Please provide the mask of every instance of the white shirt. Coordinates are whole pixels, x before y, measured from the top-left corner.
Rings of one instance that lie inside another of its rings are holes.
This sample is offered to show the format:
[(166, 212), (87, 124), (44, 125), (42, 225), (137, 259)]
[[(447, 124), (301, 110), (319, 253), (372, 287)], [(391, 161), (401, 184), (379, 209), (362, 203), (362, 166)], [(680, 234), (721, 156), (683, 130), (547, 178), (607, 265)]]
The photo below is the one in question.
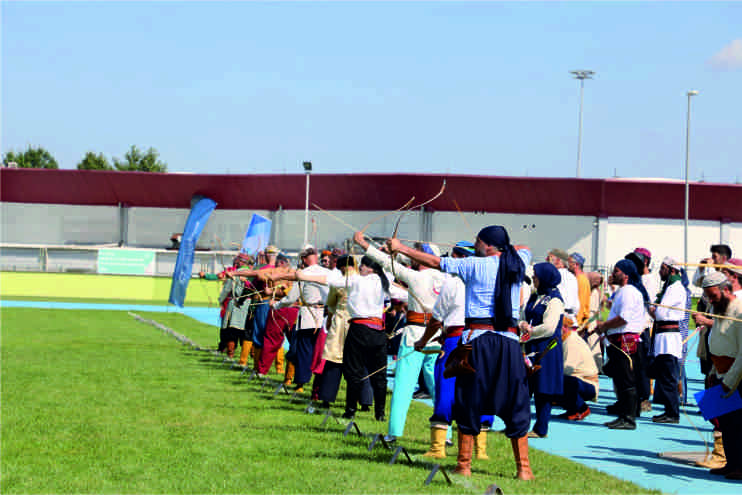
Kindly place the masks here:
[(440, 293), (434, 305), (432, 313), (434, 318), (442, 323), (445, 328), (455, 326), (464, 326), (465, 322), (465, 286), (462, 280), (456, 276), (448, 275), (440, 290)]
[[(660, 289), (660, 283), (659, 278), (651, 273), (641, 275), (642, 284), (645, 288), (651, 302), (655, 300)], [(645, 328), (650, 328), (653, 323), (653, 319), (647, 311), (647, 323)]]
[[(274, 306), (278, 309), (292, 305), (298, 300), (302, 303), (297, 320), (299, 329), (313, 329), (323, 327), (324, 308), (320, 306), (325, 304), (329, 293), (329, 287), (325, 285), (312, 282), (298, 281), (292, 285), (291, 291)], [(303, 273), (310, 275), (319, 275), (328, 276), (334, 273), (330, 270), (318, 264), (314, 264), (302, 270)], [(343, 275), (338, 271), (341, 277)]]
[(365, 276), (354, 274), (348, 276), (347, 278), (341, 274), (339, 275), (330, 273), (327, 278), (327, 284), (332, 287), (341, 288), (347, 288), (348, 299), (347, 306), (350, 318), (382, 318), (384, 310), (384, 302), (386, 295), (383, 289), (379, 276), (373, 273)]
[(640, 291), (631, 285), (628, 284), (620, 288), (615, 292), (612, 305), (607, 319), (609, 320), (619, 315), (626, 323), (625, 325), (607, 330), (606, 335), (629, 333), (641, 334), (645, 327), (646, 319), (646, 312), (642, 295)]
[[(664, 354), (670, 354), (682, 360), (682, 337), (679, 331), (655, 333), (652, 354), (656, 356)], [(686, 291), (681, 281), (676, 281), (667, 288), (660, 302), (663, 306), (671, 306), (681, 308), (685, 308), (686, 302)], [(682, 321), (685, 315), (683, 311), (669, 309), (657, 306), (655, 312), (655, 321)]]
[(564, 301), (564, 308), (566, 313), (569, 314), (571, 319), (576, 322), (576, 316), (579, 311), (580, 304), (579, 300), (578, 283), (576, 278), (567, 268), (559, 268), (558, 270), (561, 276), (561, 281), (557, 286), (561, 294)]
[[(443, 272), (433, 269), (415, 270), (400, 264), (395, 264), (394, 269), (396, 279), (406, 284), (408, 288), (408, 297), (407, 302), (409, 311), (424, 313), (431, 313), (437, 299), (446, 276)], [(403, 331), (403, 341), (406, 346), (413, 347), (415, 342), (421, 338), (425, 331), (425, 326), (417, 325), (407, 325)], [(391, 257), (370, 245), (366, 252), (368, 256), (381, 265), (384, 270), (391, 270)]]

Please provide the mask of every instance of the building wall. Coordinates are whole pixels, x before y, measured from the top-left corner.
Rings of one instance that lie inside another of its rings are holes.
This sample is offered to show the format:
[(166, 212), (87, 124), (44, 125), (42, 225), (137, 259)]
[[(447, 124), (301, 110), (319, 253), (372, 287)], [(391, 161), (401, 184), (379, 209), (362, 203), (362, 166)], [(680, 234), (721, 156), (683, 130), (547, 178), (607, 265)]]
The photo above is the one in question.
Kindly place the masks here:
[[(473, 240), (479, 229), (486, 225), (501, 224), (507, 228), (513, 243), (530, 245), (536, 261), (543, 260), (548, 250), (555, 247), (581, 252), (586, 258), (588, 265), (611, 265), (635, 247), (644, 246), (651, 250), (657, 263), (667, 254), (683, 260), (683, 220), (618, 217), (600, 218), (587, 216), (495, 214), (411, 211), (402, 216), (398, 236), (403, 239), (439, 242), (445, 253), (455, 241), (466, 239)], [(164, 248), (170, 245), (169, 238), (172, 233), (182, 232), (189, 211), (184, 209), (146, 208), (128, 208), (123, 216), (117, 207), (32, 204), (2, 202), (0, 206), (2, 224), (0, 241), (4, 243), (62, 245), (117, 244), (123, 230), (129, 247)], [(272, 242), (289, 252), (299, 250), (303, 244), (304, 210), (250, 211), (217, 209), (212, 214), (199, 241), (198, 247), (216, 250), (238, 250), (253, 212), (273, 220)], [(341, 246), (352, 234), (354, 229), (364, 228), (370, 221), (375, 220), (365, 231), (369, 236), (390, 237), (401, 214), (384, 211), (332, 211), (327, 214), (317, 210), (310, 210), (309, 242), (323, 246), (329, 243)], [(724, 223), (709, 221), (690, 221), (689, 262), (695, 262), (707, 255), (710, 244), (727, 241), (738, 256), (742, 254), (742, 223)], [(121, 219), (127, 222), (122, 229)]]
[(65, 205), (32, 204), (0, 202), (0, 217), (1, 221), (0, 240), (5, 243), (42, 244), (60, 245), (67, 244), (116, 244), (120, 241), (118, 207), (102, 206), (91, 207), (87, 206)]
[(580, 252), (585, 256), (587, 265), (593, 265), (593, 233), (595, 218), (583, 216), (529, 215), (483, 214), (475, 213), (437, 212), (433, 214), (433, 242), (448, 243), (463, 240), (474, 240), (478, 231), (489, 225), (503, 225), (508, 231), (512, 243), (526, 245), (531, 248), (535, 261), (544, 261), (547, 253), (553, 248), (561, 248), (571, 252)]
[[(628, 252), (639, 246), (645, 247), (651, 251), (655, 265), (659, 263), (666, 256), (670, 256), (682, 262), (684, 255), (684, 220), (649, 219), (618, 217), (612, 217), (608, 219), (607, 232), (607, 244), (604, 251), (606, 258), (606, 264), (613, 264)], [(689, 221), (688, 250), (688, 263), (696, 263), (701, 259), (709, 256), (709, 246), (720, 242), (722, 228), (720, 222), (700, 221)], [(729, 231), (740, 240), (736, 244), (738, 250), (742, 250), (742, 229), (739, 225)], [(736, 245), (732, 244), (733, 250)]]

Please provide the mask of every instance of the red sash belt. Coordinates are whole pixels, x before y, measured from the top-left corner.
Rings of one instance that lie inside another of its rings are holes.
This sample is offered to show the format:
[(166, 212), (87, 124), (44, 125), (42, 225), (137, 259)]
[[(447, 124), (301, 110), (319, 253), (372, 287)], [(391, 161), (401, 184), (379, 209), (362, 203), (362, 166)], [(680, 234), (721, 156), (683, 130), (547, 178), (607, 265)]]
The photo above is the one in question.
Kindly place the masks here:
[(384, 327), (383, 322), (381, 318), (371, 317), (366, 318), (351, 318), (349, 322), (366, 326), (372, 329), (381, 331)]
[(628, 355), (632, 355), (638, 351), (638, 343), (640, 340), (640, 335), (632, 333), (624, 333), (622, 334), (616, 334), (608, 335), (607, 338), (609, 342), (620, 349)]
[(459, 337), (463, 334), (464, 326), (450, 326), (445, 329), (445, 338), (455, 337)]
[(406, 311), (406, 321), (407, 325), (412, 324), (424, 326), (429, 322), (432, 317), (432, 313), (417, 312), (411, 311)]

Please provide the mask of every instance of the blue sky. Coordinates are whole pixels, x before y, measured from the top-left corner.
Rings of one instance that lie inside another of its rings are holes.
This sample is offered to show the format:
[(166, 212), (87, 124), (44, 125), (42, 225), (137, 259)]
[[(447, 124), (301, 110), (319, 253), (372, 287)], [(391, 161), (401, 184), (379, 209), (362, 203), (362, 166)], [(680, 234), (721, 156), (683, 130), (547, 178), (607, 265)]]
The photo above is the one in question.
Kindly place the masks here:
[(659, 3), (417, 2), (401, 3), (323, 2), (226, 3), (176, 2), (1, 2), (2, 152), (38, 144), (50, 150), (63, 168), (73, 168), (87, 150), (121, 157), (131, 144), (157, 149), (172, 171), (202, 173), (300, 173), (302, 160), (312, 160), (316, 173), (403, 172), (563, 177), (575, 175), (580, 84), (569, 73), (570, 69), (592, 69), (598, 74), (585, 85), (582, 177), (684, 177), (687, 90), (701, 91), (692, 101), (690, 178), (718, 182), (742, 180), (742, 3)]

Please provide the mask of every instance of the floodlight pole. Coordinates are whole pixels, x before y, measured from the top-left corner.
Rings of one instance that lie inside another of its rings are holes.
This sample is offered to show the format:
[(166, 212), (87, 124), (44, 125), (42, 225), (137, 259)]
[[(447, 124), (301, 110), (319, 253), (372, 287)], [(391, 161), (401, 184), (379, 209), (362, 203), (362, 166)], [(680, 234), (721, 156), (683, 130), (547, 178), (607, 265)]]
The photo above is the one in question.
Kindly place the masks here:
[(690, 133), (691, 103), (692, 96), (698, 95), (699, 91), (695, 90), (687, 91), (687, 111), (686, 134), (685, 170), (685, 187), (684, 210), (684, 263), (688, 263), (688, 235), (689, 213), (689, 155)]
[(303, 165), (306, 176), (305, 197), (305, 208), (304, 231), (304, 236), (303, 247), (308, 243), (308, 211), (309, 203), (310, 181), (310, 177), (312, 169), (312, 163), (309, 161), (304, 161)]
[(580, 80), (580, 100), (579, 113), (578, 136), (577, 154), (576, 177), (579, 178), (581, 169), (581, 157), (582, 139), (583, 117), (584, 89), (584, 79), (591, 79), (595, 72), (588, 70), (576, 70), (570, 72), (574, 77), (576, 79)]

